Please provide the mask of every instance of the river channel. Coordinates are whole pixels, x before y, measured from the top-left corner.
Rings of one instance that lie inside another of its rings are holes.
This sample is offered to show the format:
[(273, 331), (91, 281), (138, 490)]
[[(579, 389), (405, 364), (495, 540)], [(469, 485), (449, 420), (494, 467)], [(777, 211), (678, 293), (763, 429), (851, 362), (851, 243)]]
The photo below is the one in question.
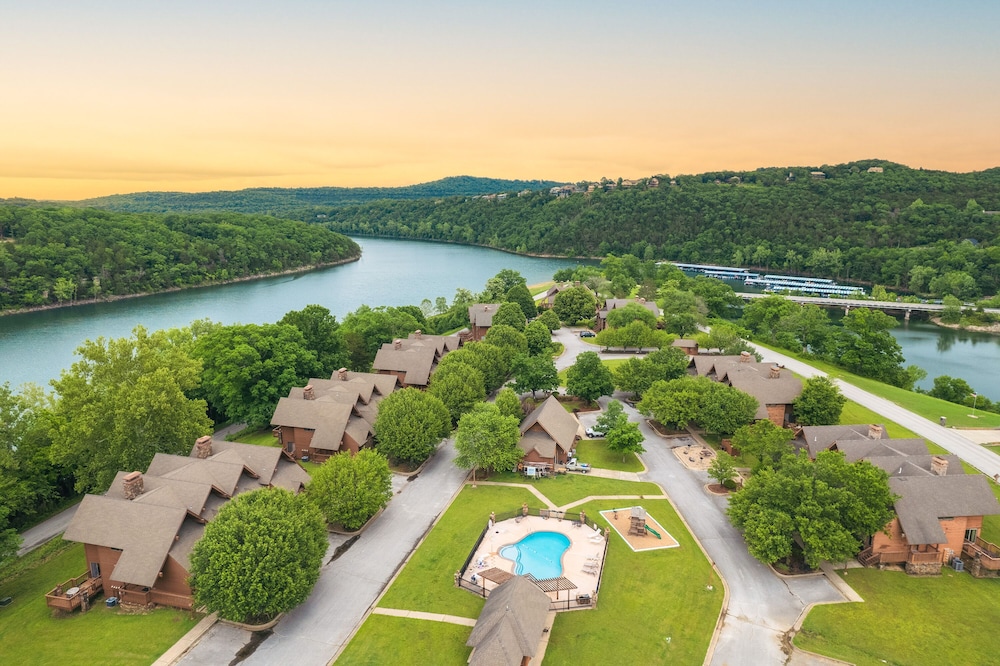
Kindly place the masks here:
[[(0, 382), (9, 381), (14, 387), (28, 381), (44, 385), (73, 363), (75, 349), (86, 339), (127, 336), (137, 324), (152, 330), (184, 326), (197, 319), (207, 318), (226, 324), (275, 322), (288, 312), (316, 302), (340, 317), (362, 305), (407, 305), (442, 296), (451, 301), (457, 287), (479, 292), (487, 279), (506, 267), (519, 271), (530, 284), (548, 280), (556, 270), (579, 262), (562, 259), (524, 257), (484, 248), (429, 242), (365, 238), (355, 238), (364, 251), (359, 262), (306, 273), (155, 295), (147, 297), (0, 317)], [(962, 378), (983, 395), (1000, 401), (1000, 336), (954, 331), (914, 320), (894, 329), (908, 364), (916, 364), (929, 372), (921, 387), (931, 388), (934, 376), (945, 374)]]

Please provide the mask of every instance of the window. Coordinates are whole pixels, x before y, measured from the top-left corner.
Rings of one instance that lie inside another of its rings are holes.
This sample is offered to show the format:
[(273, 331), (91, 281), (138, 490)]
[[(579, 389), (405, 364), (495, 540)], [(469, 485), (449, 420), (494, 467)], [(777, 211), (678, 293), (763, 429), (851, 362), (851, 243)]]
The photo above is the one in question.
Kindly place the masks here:
[(100, 563), (96, 562), (89, 563), (90, 567), (90, 578), (98, 578), (101, 576), (100, 571)]
[(293, 441), (289, 441), (286, 445), (286, 451), (289, 453), (293, 453), (295, 449), (295, 444)]
[(969, 529), (965, 531), (965, 541), (975, 543), (978, 533), (978, 529), (974, 528), (975, 529)]

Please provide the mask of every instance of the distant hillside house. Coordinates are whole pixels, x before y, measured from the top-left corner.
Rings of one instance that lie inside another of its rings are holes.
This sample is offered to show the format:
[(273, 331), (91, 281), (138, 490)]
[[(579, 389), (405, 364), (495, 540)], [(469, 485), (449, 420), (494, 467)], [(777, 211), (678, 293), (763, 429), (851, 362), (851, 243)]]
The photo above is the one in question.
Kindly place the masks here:
[(114, 596), (124, 603), (161, 605), (184, 609), (192, 609), (192, 592), (187, 582), (190, 567), (189, 556), (205, 527), (229, 499), (243, 492), (269, 487), (280, 487), (298, 493), (309, 480), (308, 474), (292, 457), (278, 448), (215, 440), (208, 436), (199, 438), (188, 457), (157, 453), (144, 475), (140, 472), (119, 472), (105, 495), (86, 495), (63, 536), (66, 540), (84, 543), (87, 572), (72, 589), (53, 589), (46, 597), (47, 605), (56, 609), (71, 610), (85, 605), (87, 596), (102, 592), (109, 597)]
[(372, 365), (373, 370), (377, 373), (396, 377), (400, 387), (411, 387), (424, 388), (428, 386), (431, 373), (443, 355), (459, 347), (460, 341), (458, 336), (424, 336), (418, 331), (406, 340), (399, 339), (383, 344), (377, 353)]
[(643, 298), (636, 298), (634, 299), (607, 299), (603, 307), (597, 311), (594, 330), (598, 332), (605, 329), (607, 325), (606, 321), (608, 313), (612, 310), (633, 303), (637, 303), (653, 313), (656, 318), (660, 318), (660, 311), (656, 304)]
[(570, 452), (575, 449), (575, 442), (583, 436), (582, 427), (576, 417), (565, 410), (555, 396), (549, 396), (543, 403), (524, 418), (520, 427), (521, 435), (519, 445), (523, 452), (522, 465), (540, 464), (554, 466), (565, 464), (571, 456)]
[(697, 341), (689, 339), (676, 339), (671, 342), (671, 346), (679, 348), (691, 357), (699, 355), (699, 346)]
[(312, 378), (306, 387), (292, 387), (288, 397), (280, 399), (271, 420), (274, 434), (287, 454), (296, 459), (307, 459), (321, 463), (336, 453), (347, 451), (354, 453), (372, 443), (374, 422), (377, 416), (379, 402), (397, 388), (398, 382), (394, 375), (351, 372), (342, 368), (329, 379)]
[(984, 516), (1000, 514), (1000, 505), (990, 489), (986, 478), (979, 474), (965, 474), (960, 458), (953, 455), (931, 455), (922, 441), (922, 449), (914, 444), (914, 440), (852, 440), (838, 443), (848, 461), (865, 460), (888, 472), (890, 490), (900, 498), (894, 504), (896, 516), (883, 531), (872, 535), (857, 559), (866, 566), (879, 566), (887, 564), (903, 564), (907, 573), (921, 575), (940, 573), (941, 567), (959, 558), (968, 563), (970, 571), (976, 576), (997, 576), (1000, 572), (1000, 552), (995, 545), (983, 541), (979, 536)]

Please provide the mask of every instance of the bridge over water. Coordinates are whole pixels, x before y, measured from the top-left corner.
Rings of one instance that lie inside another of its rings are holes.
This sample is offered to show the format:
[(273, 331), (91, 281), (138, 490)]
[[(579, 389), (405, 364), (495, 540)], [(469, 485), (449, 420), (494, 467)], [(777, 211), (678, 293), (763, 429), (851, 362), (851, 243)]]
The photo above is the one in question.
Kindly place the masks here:
[[(815, 297), (807, 296), (780, 295), (784, 298), (794, 302), (833, 308), (843, 308), (846, 314), (852, 308), (862, 307), (872, 309), (878, 309), (891, 314), (902, 314), (908, 321), (912, 312), (922, 312), (935, 313), (942, 312), (945, 308), (943, 304), (925, 303), (912, 303), (877, 301), (860, 299)], [(776, 295), (772, 294), (737, 292), (744, 300), (753, 300)], [(985, 308), (983, 311), (994, 314), (1000, 314), (1000, 308)]]

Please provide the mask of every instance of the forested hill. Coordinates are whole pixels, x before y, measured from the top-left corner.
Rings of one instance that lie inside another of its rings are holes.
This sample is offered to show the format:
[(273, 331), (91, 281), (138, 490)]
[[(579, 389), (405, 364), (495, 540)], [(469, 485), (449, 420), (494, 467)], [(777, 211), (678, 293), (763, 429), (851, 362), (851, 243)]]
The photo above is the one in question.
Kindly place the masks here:
[(0, 309), (56, 305), (81, 299), (152, 292), (348, 260), (360, 256), (360, 247), (347, 237), (326, 228), (297, 221), (229, 213), (203, 214), (128, 214), (90, 209), (0, 205)]
[(80, 201), (78, 205), (127, 212), (184, 212), (227, 211), (281, 215), (293, 209), (315, 206), (328, 207), (362, 203), (377, 200), (395, 200), (458, 196), (472, 196), (515, 191), (546, 189), (558, 184), (551, 181), (506, 180), (465, 176), (457, 176), (421, 184), (402, 187), (364, 187), (356, 188), (334, 187), (302, 188), (257, 188), (234, 191), (222, 191), (202, 193), (149, 192), (108, 196)]
[[(984, 211), (1000, 211), (1000, 168), (965, 174), (918, 170), (891, 163), (873, 160), (818, 168), (770, 168), (747, 172), (721, 172), (679, 177), (660, 176), (655, 188), (649, 179), (625, 188), (621, 183), (596, 184), (595, 190), (556, 197), (547, 191), (503, 199), (450, 198), (443, 201), (383, 201), (322, 211), (331, 227), (341, 232), (451, 241), (486, 245), (525, 253), (582, 256), (630, 253), (642, 258), (730, 264), (773, 270), (804, 272), (928, 293), (933, 280), (954, 282), (962, 287), (948, 290), (964, 297), (996, 293), (1000, 278), (999, 216)], [(316, 210), (301, 214), (316, 220)]]

